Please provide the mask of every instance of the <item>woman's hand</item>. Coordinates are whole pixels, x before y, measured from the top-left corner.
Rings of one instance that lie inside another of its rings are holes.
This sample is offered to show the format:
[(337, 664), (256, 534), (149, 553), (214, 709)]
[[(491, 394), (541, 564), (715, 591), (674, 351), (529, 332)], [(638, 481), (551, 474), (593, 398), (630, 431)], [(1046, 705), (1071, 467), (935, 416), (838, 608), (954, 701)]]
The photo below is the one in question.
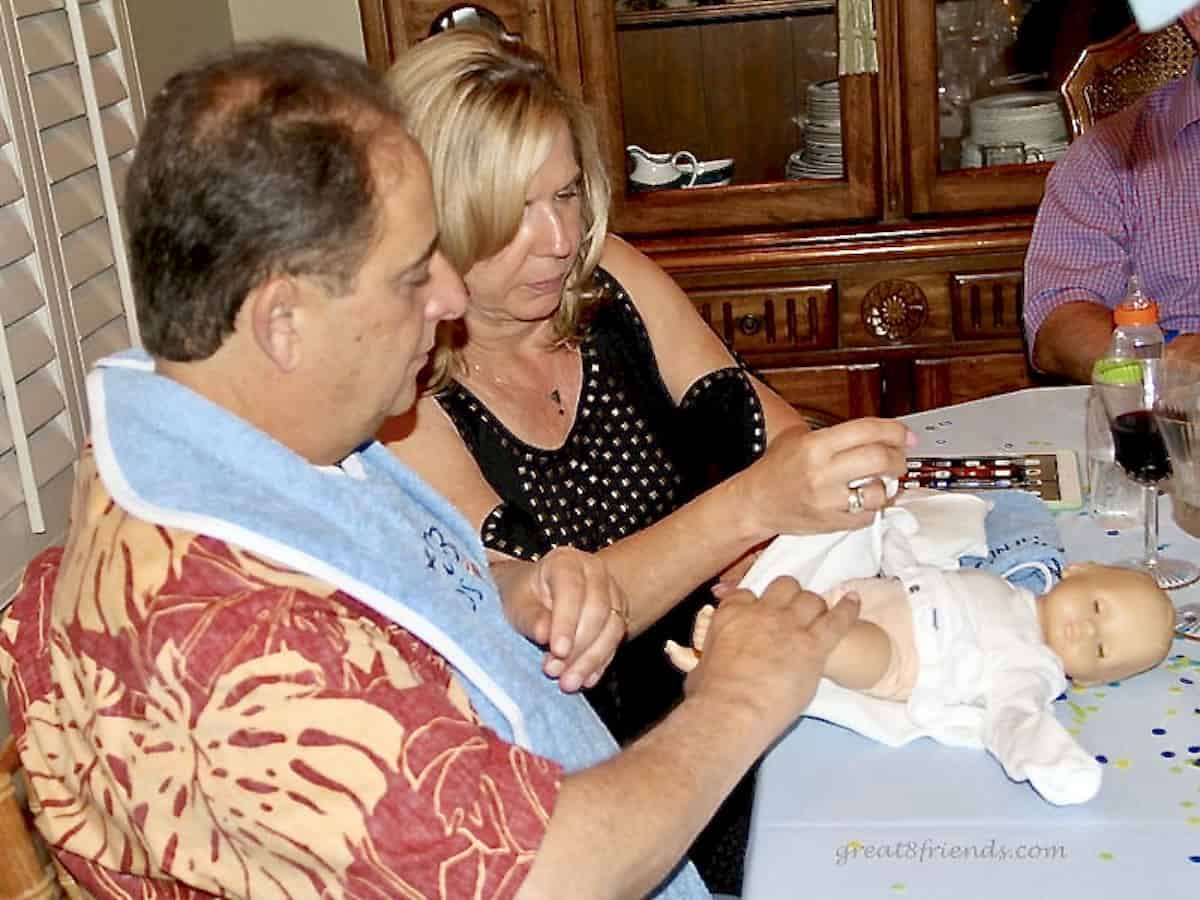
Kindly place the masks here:
[[(788, 429), (772, 441), (763, 457), (738, 476), (747, 492), (745, 509), (755, 517), (761, 533), (771, 536), (783, 533), (800, 534), (855, 529), (869, 524), (875, 512), (889, 503), (881, 477), (900, 478), (906, 470), (905, 451), (917, 441), (905, 425), (894, 420), (863, 418), (815, 431)], [(850, 485), (867, 480), (857, 491)], [(860, 496), (862, 509), (854, 509)]]
[(536, 563), (509, 561), (494, 563), (492, 568), (501, 587), (507, 619), (519, 632), (547, 650), (542, 668), (549, 677), (558, 679), (561, 689), (568, 693), (593, 686), (611, 661), (629, 628), (629, 603), (623, 589), (611, 575), (602, 559), (593, 554), (567, 547), (559, 547), (552, 550)]

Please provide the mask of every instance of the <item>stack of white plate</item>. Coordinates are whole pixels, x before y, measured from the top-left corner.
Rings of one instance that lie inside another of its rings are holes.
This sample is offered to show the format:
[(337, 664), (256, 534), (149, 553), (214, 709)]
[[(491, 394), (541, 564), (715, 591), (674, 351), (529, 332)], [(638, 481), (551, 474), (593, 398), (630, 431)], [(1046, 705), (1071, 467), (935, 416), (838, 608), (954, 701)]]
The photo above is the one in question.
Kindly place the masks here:
[(839, 86), (836, 80), (810, 83), (807, 92), (807, 117), (801, 121), (803, 129), (803, 146), (790, 155), (786, 168), (787, 177), (793, 179), (813, 178), (836, 179), (843, 177), (843, 168)]
[(1069, 144), (1067, 126), (1059, 95), (1054, 92), (1021, 92), (990, 96), (973, 102), (970, 106), (970, 133), (962, 143), (961, 162), (964, 167), (978, 167), (983, 164), (981, 146), (1020, 143), (1025, 145), (1028, 162), (1057, 160), (1064, 152)]

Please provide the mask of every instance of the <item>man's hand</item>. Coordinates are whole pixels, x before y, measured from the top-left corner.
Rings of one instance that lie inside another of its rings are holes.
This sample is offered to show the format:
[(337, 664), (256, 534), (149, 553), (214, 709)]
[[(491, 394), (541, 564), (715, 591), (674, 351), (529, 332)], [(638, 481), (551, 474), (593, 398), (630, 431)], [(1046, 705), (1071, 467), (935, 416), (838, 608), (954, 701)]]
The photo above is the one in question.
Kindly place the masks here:
[(795, 579), (784, 577), (774, 579), (757, 601), (749, 590), (733, 590), (725, 593), (706, 630), (700, 662), (689, 674), (685, 687), (689, 696), (705, 696), (713, 700), (756, 710), (756, 720), (777, 734), (805, 711), (814, 694), (828, 657), (857, 619), (860, 604), (856, 595), (849, 595), (828, 610), (822, 597), (801, 589)]
[(507, 618), (518, 631), (539, 645), (547, 648), (543, 669), (547, 676), (558, 679), (563, 692), (572, 692), (595, 685), (628, 631), (629, 605), (625, 593), (598, 556), (572, 548), (560, 547), (552, 550), (536, 563), (506, 562), (492, 565), (501, 586)]
[(1164, 356), (1169, 359), (1182, 359), (1200, 363), (1200, 334), (1179, 334), (1164, 348)]

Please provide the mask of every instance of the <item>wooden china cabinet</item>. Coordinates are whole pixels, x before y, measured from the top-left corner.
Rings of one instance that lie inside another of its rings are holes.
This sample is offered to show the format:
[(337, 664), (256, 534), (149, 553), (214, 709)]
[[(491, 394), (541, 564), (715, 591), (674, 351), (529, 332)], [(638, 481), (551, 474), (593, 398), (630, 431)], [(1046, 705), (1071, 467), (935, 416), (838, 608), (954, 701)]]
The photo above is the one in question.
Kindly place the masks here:
[[(539, 49), (596, 110), (615, 179), (613, 227), (657, 260), (684, 287), (706, 321), (783, 395), (818, 421), (877, 413), (896, 415), (1033, 384), (1021, 337), (1022, 261), (1049, 162), (971, 161), (978, 99), (1057, 88), (1020, 44), (1019, 23), (1031, 4), (1017, 0), (621, 0), (479, 0), (505, 27)], [(369, 60), (381, 69), (455, 7), (454, 0), (360, 0)], [(629, 184), (626, 145), (658, 152), (688, 149), (700, 160), (735, 159), (729, 186), (638, 191)], [(841, 173), (827, 171), (840, 113), (827, 105), (833, 78), (840, 107)], [(812, 98), (824, 87), (823, 109)]]

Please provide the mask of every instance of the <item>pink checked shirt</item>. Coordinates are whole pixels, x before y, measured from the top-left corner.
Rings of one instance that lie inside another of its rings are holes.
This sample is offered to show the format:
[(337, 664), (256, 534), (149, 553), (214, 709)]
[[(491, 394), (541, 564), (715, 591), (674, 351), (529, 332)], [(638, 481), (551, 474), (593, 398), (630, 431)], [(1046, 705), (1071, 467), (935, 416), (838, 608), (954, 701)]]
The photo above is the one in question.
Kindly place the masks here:
[(1094, 301), (1114, 308), (1124, 295), (1130, 269), (1137, 272), (1148, 295), (1159, 302), (1160, 323), (1165, 331), (1200, 332), (1200, 83), (1195, 70), (1188, 76), (1169, 83), (1132, 106), (1102, 121), (1074, 142), (1049, 175), (1025, 263), (1024, 327), (1031, 351), (1037, 331), (1054, 308), (1071, 301)]

